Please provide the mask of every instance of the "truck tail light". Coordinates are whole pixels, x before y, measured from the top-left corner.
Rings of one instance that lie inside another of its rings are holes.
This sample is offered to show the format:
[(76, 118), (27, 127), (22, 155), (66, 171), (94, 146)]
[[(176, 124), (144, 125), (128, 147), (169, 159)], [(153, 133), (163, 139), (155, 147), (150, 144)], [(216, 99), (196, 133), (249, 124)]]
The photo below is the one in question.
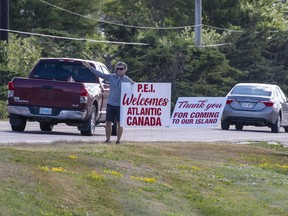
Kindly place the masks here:
[(15, 87), (13, 82), (11, 80), (8, 84), (8, 98), (10, 98), (14, 97), (14, 89)]
[(84, 86), (82, 86), (80, 92), (80, 103), (87, 103), (88, 101), (88, 94), (89, 94), (87, 90)]
[(8, 84), (8, 89), (10, 90), (14, 90), (14, 84), (11, 80)]

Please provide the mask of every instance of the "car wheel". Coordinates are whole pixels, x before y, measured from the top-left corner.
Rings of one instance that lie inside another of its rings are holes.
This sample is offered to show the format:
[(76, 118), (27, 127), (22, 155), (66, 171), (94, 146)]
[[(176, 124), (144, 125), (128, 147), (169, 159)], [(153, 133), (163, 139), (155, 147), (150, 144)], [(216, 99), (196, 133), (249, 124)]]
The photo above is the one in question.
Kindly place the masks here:
[(224, 130), (229, 130), (230, 124), (229, 125), (228, 121), (221, 121), (221, 129)]
[(92, 136), (94, 134), (96, 126), (96, 114), (97, 110), (95, 106), (93, 106), (92, 111), (89, 118), (88, 118), (84, 124), (84, 128), (86, 129), (82, 130), (81, 131), (81, 135), (86, 136)]
[(43, 131), (52, 131), (53, 129), (53, 125), (52, 125), (48, 123), (44, 123), (40, 122), (40, 129)]
[[(22, 131), (24, 131), (26, 127), (27, 119), (22, 117), (16, 117), (18, 118), (13, 117), (11, 119), (10, 117), (10, 122), (12, 131), (24, 132)], [(16, 121), (18, 123), (15, 123), (15, 119)]]
[(275, 123), (271, 125), (271, 132), (274, 133), (279, 133), (280, 129), (281, 122), (281, 118), (279, 114)]
[(285, 132), (288, 132), (288, 127), (284, 127)]
[(235, 128), (236, 130), (240, 130), (240, 132), (243, 128), (243, 125), (241, 124), (235, 124)]

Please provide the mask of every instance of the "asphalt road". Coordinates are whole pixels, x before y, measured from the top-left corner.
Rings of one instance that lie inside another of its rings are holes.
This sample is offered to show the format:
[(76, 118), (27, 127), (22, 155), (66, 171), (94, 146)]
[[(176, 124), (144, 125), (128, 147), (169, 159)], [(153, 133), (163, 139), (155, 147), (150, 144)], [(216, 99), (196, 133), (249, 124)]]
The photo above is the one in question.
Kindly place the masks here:
[[(145, 128), (124, 128), (124, 132), (122, 138), (122, 143), (129, 141), (148, 141), (146, 142), (155, 141), (190, 141), (213, 142), (221, 141), (239, 143), (254, 141), (259, 141), (278, 142), (288, 147), (288, 133), (285, 133), (283, 127), (280, 133), (276, 134), (271, 132), (270, 128), (266, 127), (246, 127), (241, 131), (236, 131), (234, 127), (227, 131), (224, 131), (219, 128), (198, 128), (194, 129), (184, 128)], [(64, 124), (55, 125), (52, 132), (43, 132), (40, 130), (39, 123), (35, 122), (28, 122), (24, 132), (14, 132), (11, 130), (9, 122), (5, 121), (0, 121), (0, 144), (2, 145), (6, 144), (27, 143), (50, 143), (55, 141), (90, 142), (103, 142), (105, 139), (105, 128), (100, 126), (96, 128), (96, 133), (92, 136), (81, 136), (76, 127), (67, 126)], [(116, 140), (116, 136), (112, 136), (112, 141)]]

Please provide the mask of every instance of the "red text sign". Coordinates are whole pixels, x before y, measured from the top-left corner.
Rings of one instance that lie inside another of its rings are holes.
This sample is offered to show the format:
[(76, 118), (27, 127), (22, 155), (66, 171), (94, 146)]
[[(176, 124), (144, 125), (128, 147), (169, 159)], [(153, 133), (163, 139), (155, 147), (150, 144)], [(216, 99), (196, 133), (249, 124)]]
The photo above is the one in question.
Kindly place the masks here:
[(120, 122), (121, 126), (126, 127), (145, 127), (149, 126), (156, 127), (168, 127), (170, 124), (170, 117), (171, 95), (171, 83), (136, 83), (132, 84), (128, 83), (122, 83), (121, 92), (121, 111)]
[(214, 127), (218, 125), (220, 121), (222, 114), (224, 108), (226, 103), (226, 97), (179, 97), (178, 99), (171, 118), (171, 126), (176, 127)]

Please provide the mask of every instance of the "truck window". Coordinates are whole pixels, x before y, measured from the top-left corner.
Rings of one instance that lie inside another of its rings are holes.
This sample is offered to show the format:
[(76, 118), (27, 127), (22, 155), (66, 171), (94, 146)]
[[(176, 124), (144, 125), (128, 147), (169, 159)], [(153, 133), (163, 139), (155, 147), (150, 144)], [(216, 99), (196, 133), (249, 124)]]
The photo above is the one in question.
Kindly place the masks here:
[(54, 79), (55, 74), (54, 76), (55, 65), (51, 64), (47, 64), (47, 63), (40, 62), (33, 70), (31, 76), (31, 78), (48, 79)]
[(72, 79), (76, 82), (98, 83), (99, 83), (99, 79), (90, 71), (82, 65), (71, 62), (40, 62), (32, 72), (29, 78), (46, 79), (64, 81), (65, 81), (69, 80), (72, 76)]
[(110, 74), (109, 70), (105, 67), (101, 66), (101, 68), (104, 74)]
[[(96, 68), (97, 70), (105, 74), (110, 74), (110, 73), (107, 68), (106, 68), (101, 65), (97, 65)], [(101, 78), (99, 78), (99, 80), (102, 84), (103, 83), (109, 84), (109, 81), (107, 80), (105, 80)]]
[(78, 65), (74, 67), (73, 76), (72, 78), (77, 82), (95, 83), (99, 83), (99, 79), (88, 69), (82, 65)]

